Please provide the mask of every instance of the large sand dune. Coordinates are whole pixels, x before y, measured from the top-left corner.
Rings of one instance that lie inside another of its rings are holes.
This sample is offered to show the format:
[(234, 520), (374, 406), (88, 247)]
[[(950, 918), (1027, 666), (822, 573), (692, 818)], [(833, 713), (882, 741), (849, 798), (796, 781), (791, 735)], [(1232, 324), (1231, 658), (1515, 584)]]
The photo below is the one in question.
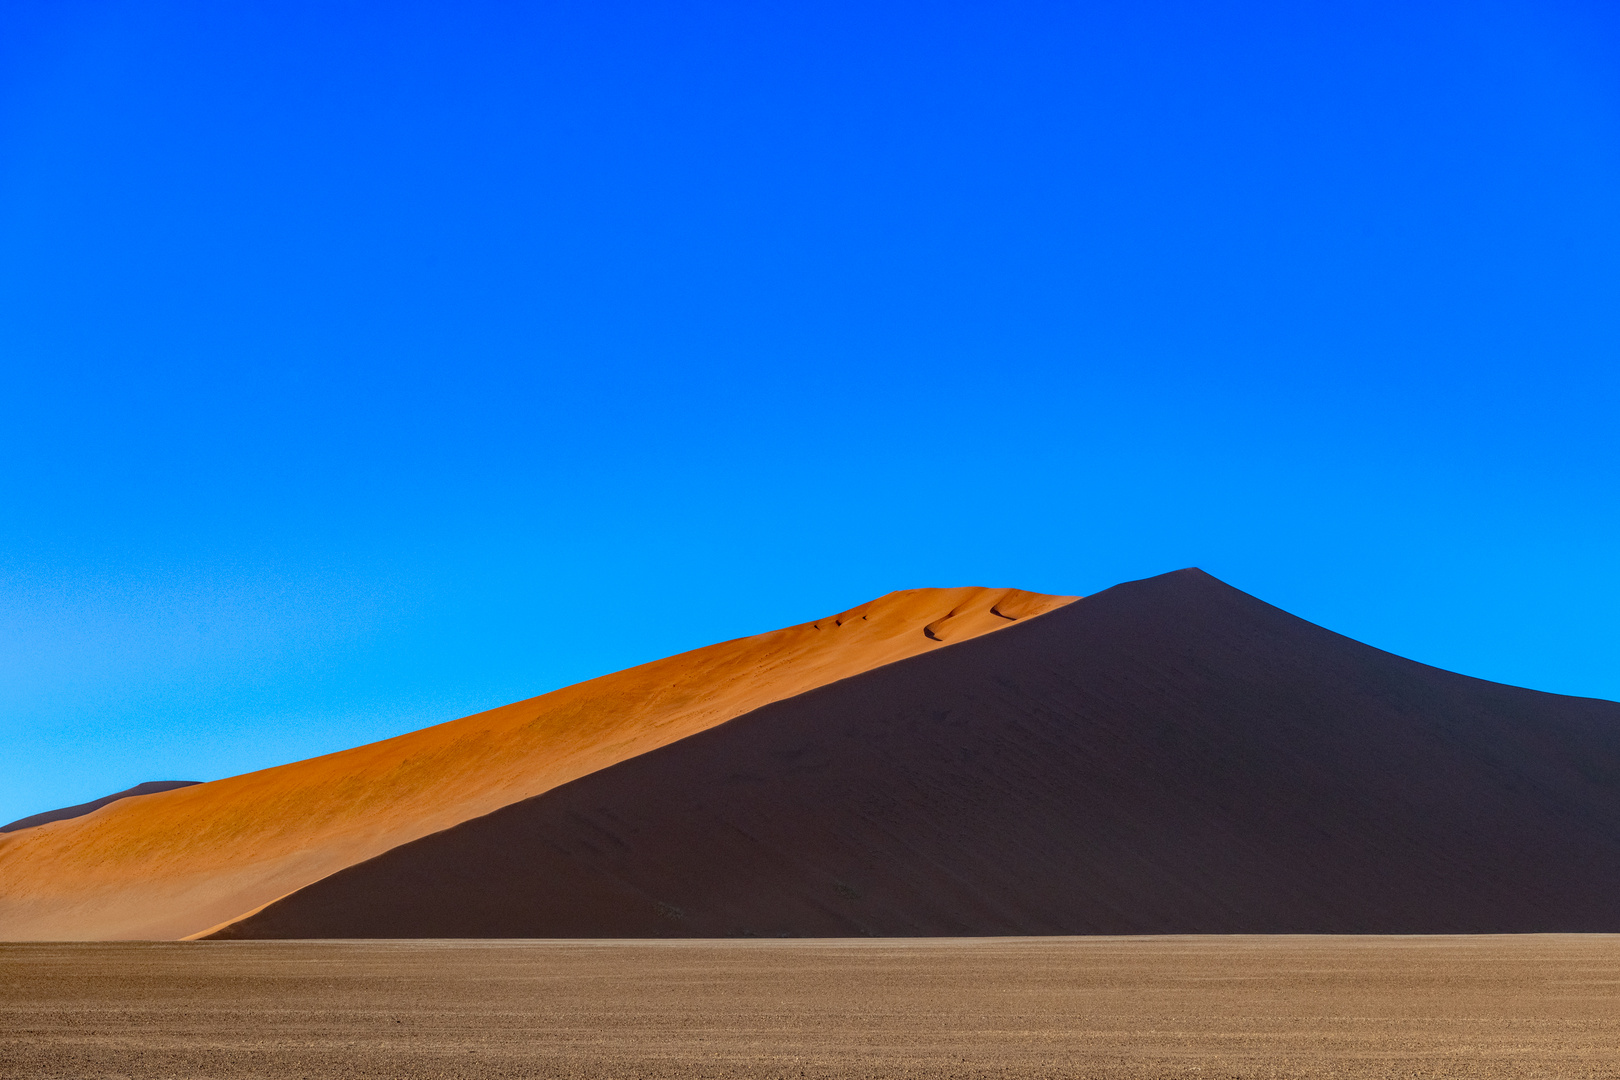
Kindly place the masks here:
[(703, 730), (337, 872), (220, 931), (219, 937), (641, 936), (1067, 934), (1163, 932), (1463, 932), (1620, 930), (1620, 704), (1544, 694), (1480, 681), (1404, 660), (1306, 623), (1193, 570), (1117, 587), (1005, 630), (867, 671)]
[(174, 938), (203, 932), (362, 860), (684, 738), (765, 705), (886, 664), (960, 643), (1063, 605), (1071, 600), (997, 588), (900, 591), (827, 619), (700, 649), (466, 718), (339, 753), (193, 787), (113, 802), (87, 815), (0, 835), (0, 939)]

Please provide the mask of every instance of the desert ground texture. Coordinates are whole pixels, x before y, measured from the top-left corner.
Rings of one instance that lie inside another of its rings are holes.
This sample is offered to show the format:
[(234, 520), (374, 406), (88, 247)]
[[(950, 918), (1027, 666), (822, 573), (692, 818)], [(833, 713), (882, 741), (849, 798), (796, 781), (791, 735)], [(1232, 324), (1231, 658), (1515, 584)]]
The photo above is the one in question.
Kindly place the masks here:
[(746, 941), (477, 941), (112, 943), (27, 943), (0, 946), (0, 1077), (1009, 1077), (1620, 1077), (1620, 935), (1517, 936), (1259, 936)]

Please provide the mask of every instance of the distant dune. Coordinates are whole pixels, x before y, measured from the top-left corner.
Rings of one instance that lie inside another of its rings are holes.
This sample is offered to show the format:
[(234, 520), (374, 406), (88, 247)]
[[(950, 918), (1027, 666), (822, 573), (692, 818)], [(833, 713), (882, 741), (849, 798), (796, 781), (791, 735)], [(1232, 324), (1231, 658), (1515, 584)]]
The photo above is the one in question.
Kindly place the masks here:
[(45, 823), (0, 836), (0, 939), (176, 938), (205, 932), (366, 859), (706, 730), (766, 705), (884, 665), (960, 644), (1073, 601), (1006, 589), (903, 590), (822, 620), (697, 650), (558, 690), (550, 694), (355, 749), (197, 786), (113, 802), (83, 816)]
[(338, 871), (214, 933), (216, 938), (1108, 934), (1184, 932), (1451, 932), (1620, 931), (1620, 704), (1531, 692), (1456, 675), (1386, 654), (1288, 615), (1193, 569), (1123, 585), (994, 633), (866, 670), (617, 761), (551, 789)]
[(171, 781), (145, 781), (132, 787), (88, 802), (35, 814), (17, 820), (0, 827), (0, 833), (13, 832), (52, 822), (84, 816), (111, 803), (125, 798), (148, 795), (195, 785), (197, 781)]

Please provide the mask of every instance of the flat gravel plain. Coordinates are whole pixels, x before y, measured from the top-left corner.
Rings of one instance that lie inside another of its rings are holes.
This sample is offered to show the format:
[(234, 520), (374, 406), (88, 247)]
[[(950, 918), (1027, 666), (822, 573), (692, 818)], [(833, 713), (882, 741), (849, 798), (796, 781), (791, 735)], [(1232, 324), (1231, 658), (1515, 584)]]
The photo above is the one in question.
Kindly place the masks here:
[(1620, 935), (1540, 935), (1493, 937), (1202, 937), (733, 941), (436, 941), (0, 944), (0, 1078), (447, 1077), (683, 1078), (688, 1077), (1620, 1077)]

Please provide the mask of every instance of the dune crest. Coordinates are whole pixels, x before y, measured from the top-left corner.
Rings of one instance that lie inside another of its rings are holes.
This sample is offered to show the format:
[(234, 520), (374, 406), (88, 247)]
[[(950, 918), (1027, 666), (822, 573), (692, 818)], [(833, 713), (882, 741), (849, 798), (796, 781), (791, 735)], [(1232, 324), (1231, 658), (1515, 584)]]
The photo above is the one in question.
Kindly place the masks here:
[[(201, 785), (111, 803), (91, 813), (0, 836), (0, 940), (182, 938), (218, 927), (356, 863), (814, 688), (1014, 625), (1076, 599), (1004, 589), (960, 588), (898, 591), (828, 618), (714, 645), (605, 676), (520, 702), (349, 750)], [(945, 636), (924, 632), (928, 626), (948, 626)]]

